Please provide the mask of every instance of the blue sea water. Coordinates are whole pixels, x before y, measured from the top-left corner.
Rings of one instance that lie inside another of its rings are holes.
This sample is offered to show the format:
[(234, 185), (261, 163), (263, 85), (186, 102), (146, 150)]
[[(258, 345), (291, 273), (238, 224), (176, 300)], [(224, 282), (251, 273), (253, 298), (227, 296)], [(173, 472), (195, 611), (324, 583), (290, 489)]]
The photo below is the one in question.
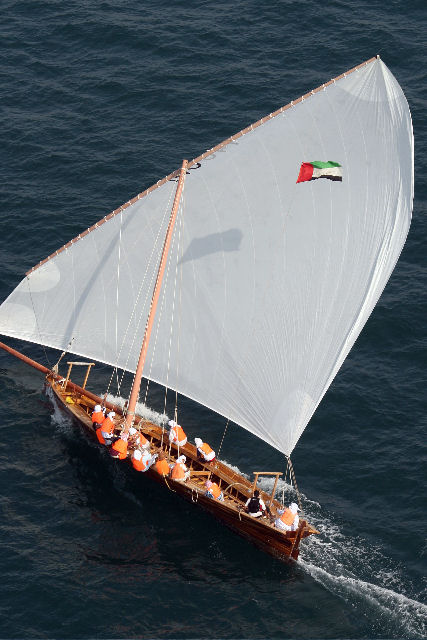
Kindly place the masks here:
[[(332, 77), (379, 53), (401, 84), (412, 110), (415, 138), (415, 198), (412, 228), (399, 262), (375, 310), (295, 450), (293, 460), (307, 516), (322, 533), (305, 543), (298, 564), (286, 565), (258, 551), (199, 510), (118, 465), (100, 450), (43, 393), (43, 377), (4, 353), (0, 353), (1, 438), (0, 443), (0, 638), (421, 638), (426, 636), (426, 368), (427, 355), (426, 168), (426, 7), (422, 1), (332, 0), (326, 3), (285, 0), (268, 3), (244, 1), (210, 3), (28, 0), (3, 0), (1, 38), (2, 179), (0, 300), (4, 300), (29, 268), (116, 207), (206, 149)], [(229, 426), (220, 456), (249, 475), (255, 468), (284, 468), (283, 456), (233, 424)], [(225, 425), (225, 420), (182, 398), (179, 413), (189, 433), (198, 432), (203, 423), (207, 440), (218, 447)], [(19, 342), (14, 345), (44, 364), (53, 363), (59, 354)], [(91, 379), (92, 389), (102, 392), (108, 371), (98, 365)], [(155, 387), (148, 400), (155, 410), (163, 411), (164, 391)]]

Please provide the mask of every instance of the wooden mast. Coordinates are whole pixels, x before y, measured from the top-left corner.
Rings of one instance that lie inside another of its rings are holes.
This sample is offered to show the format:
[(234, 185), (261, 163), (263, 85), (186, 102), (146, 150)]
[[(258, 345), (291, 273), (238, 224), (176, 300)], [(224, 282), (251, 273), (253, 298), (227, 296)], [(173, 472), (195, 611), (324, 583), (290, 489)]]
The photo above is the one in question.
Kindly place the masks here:
[(183, 160), (170, 218), (161, 256), (158, 272), (151, 302), (150, 309), (143, 340), (138, 363), (130, 395), (123, 433), (126, 436), (134, 420), (135, 409), (139, 394), (144, 365), (155, 314), (159, 297), (165, 268), (176, 218), (180, 199), (184, 183), (188, 162), (187, 160)]

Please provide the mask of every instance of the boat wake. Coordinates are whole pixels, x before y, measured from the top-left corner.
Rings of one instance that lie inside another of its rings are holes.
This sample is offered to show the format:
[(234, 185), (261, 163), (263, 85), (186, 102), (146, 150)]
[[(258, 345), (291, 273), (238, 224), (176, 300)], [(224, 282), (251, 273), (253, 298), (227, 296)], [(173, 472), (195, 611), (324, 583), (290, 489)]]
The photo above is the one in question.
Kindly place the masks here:
[(58, 433), (69, 434), (71, 429), (73, 428), (72, 418), (60, 407), (54, 394), (52, 390), (49, 386), (45, 386), (44, 393), (49, 400), (53, 411), (51, 415), (51, 423), (52, 425)]
[(379, 637), (426, 638), (427, 606), (418, 601), (410, 580), (403, 567), (386, 556), (380, 548), (363, 539), (343, 533), (342, 528), (317, 504), (304, 499), (304, 505), (308, 519), (320, 532), (321, 536), (311, 536), (301, 549), (300, 566), (329, 591), (350, 603), (358, 617), (365, 620), (369, 633)]
[[(426, 638), (426, 632), (427, 606), (393, 590), (343, 574), (339, 575), (333, 574), (322, 568), (312, 564), (301, 558), (299, 564), (318, 582), (331, 592), (351, 604), (356, 613), (360, 614), (365, 620), (370, 629), (370, 633), (384, 637), (415, 638)], [(376, 579), (381, 580), (381, 571)], [(393, 582), (395, 576), (391, 575)]]
[[(301, 547), (299, 566), (331, 593), (350, 603), (359, 618), (366, 621), (367, 634), (378, 637), (419, 638), (427, 638), (427, 606), (417, 600), (420, 595), (415, 593), (409, 578), (404, 568), (395, 563), (382, 552), (380, 548), (363, 539), (343, 532), (344, 528), (337, 524), (333, 514), (328, 514), (319, 503), (310, 500), (301, 494), (305, 517), (320, 531), (320, 536), (310, 536)], [(280, 479), (275, 496), (286, 504), (297, 498), (294, 488)], [(265, 492), (272, 492), (273, 480), (269, 478), (261, 478), (258, 484)], [(233, 467), (240, 473), (239, 468)]]

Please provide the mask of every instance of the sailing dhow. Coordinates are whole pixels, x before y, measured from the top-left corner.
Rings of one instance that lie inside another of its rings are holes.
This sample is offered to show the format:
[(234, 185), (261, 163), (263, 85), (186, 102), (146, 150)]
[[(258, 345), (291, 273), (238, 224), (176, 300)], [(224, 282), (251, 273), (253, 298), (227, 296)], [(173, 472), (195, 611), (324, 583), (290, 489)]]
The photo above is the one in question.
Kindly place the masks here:
[[(0, 334), (68, 352), (136, 374), (129, 403), (117, 425), (117, 433), (136, 425), (149, 438), (154, 451), (165, 449), (164, 430), (134, 416), (142, 375), (199, 403), (248, 430), (288, 458), (376, 304), (398, 260), (410, 226), (413, 194), (413, 134), (409, 108), (401, 87), (384, 63), (376, 56), (288, 104), (187, 163), (104, 218), (32, 268), (0, 308)], [(210, 510), (226, 524), (265, 549), (282, 557), (298, 558), (299, 540), (316, 531), (302, 518), (297, 532), (280, 533), (267, 517), (257, 522), (241, 510), (256, 484), (217, 461), (214, 467), (200, 463), (193, 445), (187, 444), (182, 450), (190, 461), (190, 481), (182, 484), (166, 478), (156, 478)], [(47, 380), (61, 403), (91, 431), (90, 411), (100, 398), (47, 370)], [(226, 498), (224, 503), (206, 499), (203, 481), (207, 476), (219, 482)], [(281, 506), (274, 496), (278, 475), (271, 497), (263, 494), (273, 512)], [(175, 460), (181, 451), (172, 449), (167, 452)]]

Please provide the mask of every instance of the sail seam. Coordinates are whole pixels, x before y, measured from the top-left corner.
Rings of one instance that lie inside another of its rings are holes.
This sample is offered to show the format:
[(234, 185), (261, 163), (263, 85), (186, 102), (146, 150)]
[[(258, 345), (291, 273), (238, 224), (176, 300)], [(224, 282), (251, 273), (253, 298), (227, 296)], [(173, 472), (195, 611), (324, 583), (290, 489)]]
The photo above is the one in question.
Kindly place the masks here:
[[(275, 117), (286, 110), (310, 97), (335, 82), (346, 77), (350, 74), (378, 59), (377, 55), (360, 64), (325, 83), (297, 99), (278, 109), (242, 130), (238, 133), (231, 136), (188, 163), (187, 170), (202, 160), (220, 150), (237, 139)], [(97, 228), (147, 195), (156, 189), (179, 175), (181, 169), (177, 169), (153, 185), (137, 195), (110, 213), (70, 241), (62, 247), (54, 252), (27, 271), (25, 275), (28, 276), (51, 259), (55, 257), (64, 250), (71, 246), (75, 242), (83, 238), (89, 233)]]

